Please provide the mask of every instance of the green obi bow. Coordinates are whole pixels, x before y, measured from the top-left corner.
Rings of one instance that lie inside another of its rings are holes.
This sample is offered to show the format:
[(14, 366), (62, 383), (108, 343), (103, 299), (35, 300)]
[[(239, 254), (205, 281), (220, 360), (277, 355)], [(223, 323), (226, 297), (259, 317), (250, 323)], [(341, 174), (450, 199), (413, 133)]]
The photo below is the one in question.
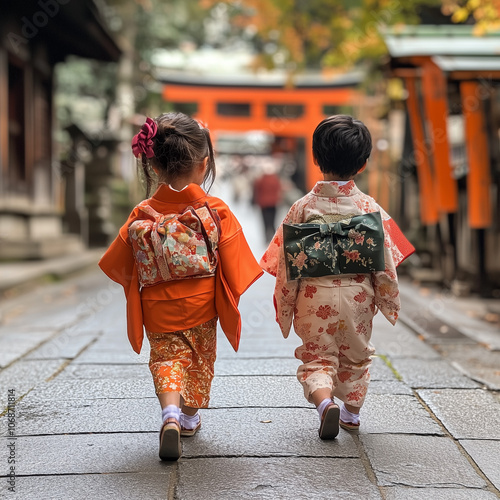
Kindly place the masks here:
[(384, 253), (384, 232), (380, 212), (374, 212), (327, 224), (314, 224), (310, 223), (292, 224), (283, 223), (284, 250), (288, 281), (297, 279), (318, 277), (331, 275), (368, 273), (385, 270)]

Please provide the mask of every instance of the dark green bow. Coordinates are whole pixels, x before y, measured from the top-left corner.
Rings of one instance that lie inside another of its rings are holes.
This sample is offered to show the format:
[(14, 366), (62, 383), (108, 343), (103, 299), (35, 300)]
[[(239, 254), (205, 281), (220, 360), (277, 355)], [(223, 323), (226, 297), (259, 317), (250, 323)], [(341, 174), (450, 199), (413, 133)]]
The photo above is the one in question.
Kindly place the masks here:
[(383, 226), (380, 212), (373, 212), (337, 222), (328, 224), (283, 224), (284, 249), (288, 280), (292, 280), (332, 275), (368, 273), (385, 270), (384, 253), (384, 237)]

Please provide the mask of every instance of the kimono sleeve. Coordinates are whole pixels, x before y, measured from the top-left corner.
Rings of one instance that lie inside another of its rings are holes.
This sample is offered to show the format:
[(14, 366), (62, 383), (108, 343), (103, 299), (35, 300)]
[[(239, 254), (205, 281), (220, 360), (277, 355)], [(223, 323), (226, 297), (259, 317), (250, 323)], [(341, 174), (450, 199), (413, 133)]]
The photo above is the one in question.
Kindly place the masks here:
[(123, 286), (126, 296), (129, 291), (134, 278), (137, 274), (132, 248), (128, 241), (128, 228), (131, 222), (135, 220), (139, 212), (135, 207), (125, 224), (121, 227), (118, 235), (101, 258), (98, 264), (101, 269), (109, 278)]
[(415, 248), (411, 243), (404, 235), (401, 230), (391, 217), (387, 216), (388, 217), (383, 219), (384, 231), (388, 236), (391, 250), (396, 267), (400, 265), (403, 261), (415, 252)]
[(385, 211), (381, 210), (384, 227), (384, 250), (385, 270), (372, 273), (372, 284), (375, 294), (375, 304), (389, 322), (394, 325), (396, 323), (400, 309), (400, 299), (396, 267), (410, 254), (413, 247), (409, 244), (405, 247), (401, 246), (401, 243), (397, 244), (393, 239), (394, 227), (398, 229), (398, 234), (402, 234), (395, 224), (390, 217)]
[(123, 286), (126, 294), (129, 290), (135, 273), (135, 263), (131, 247), (123, 238), (120, 233), (111, 244), (100, 260), (98, 265), (101, 269), (109, 278)]
[(296, 203), (290, 210), (278, 229), (268, 248), (260, 260), (261, 268), (276, 278), (273, 300), (276, 313), (276, 320), (282, 332), (284, 339), (288, 337), (291, 328), (299, 285), (299, 281), (291, 281), (287, 282), (286, 271), (285, 258), (283, 246), (283, 223), (301, 222), (301, 211)]

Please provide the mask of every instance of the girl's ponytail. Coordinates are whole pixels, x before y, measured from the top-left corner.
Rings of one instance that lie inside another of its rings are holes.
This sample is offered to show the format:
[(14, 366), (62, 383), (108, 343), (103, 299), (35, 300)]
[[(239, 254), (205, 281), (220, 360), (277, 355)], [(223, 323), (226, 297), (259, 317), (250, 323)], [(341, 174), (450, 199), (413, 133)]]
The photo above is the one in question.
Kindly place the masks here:
[(142, 171), (146, 184), (146, 197), (149, 198), (153, 187), (155, 183), (155, 178), (151, 174), (151, 167), (146, 156), (143, 154), (141, 157), (141, 161)]
[(207, 167), (204, 180), (204, 183), (206, 183), (207, 191), (209, 191), (215, 181), (216, 169), (213, 146), (210, 135), (209, 129), (204, 127), (201, 125), (200, 127), (205, 136), (207, 145), (208, 153)]
[(133, 137), (132, 142), (132, 150), (135, 157), (139, 159), (140, 157), (144, 176), (146, 181), (146, 189), (147, 197), (149, 197), (151, 189), (154, 183), (154, 179), (151, 175), (150, 166), (148, 159), (154, 158), (155, 155), (154, 150), (155, 139), (158, 129), (156, 121), (148, 117), (141, 128), (140, 132)]

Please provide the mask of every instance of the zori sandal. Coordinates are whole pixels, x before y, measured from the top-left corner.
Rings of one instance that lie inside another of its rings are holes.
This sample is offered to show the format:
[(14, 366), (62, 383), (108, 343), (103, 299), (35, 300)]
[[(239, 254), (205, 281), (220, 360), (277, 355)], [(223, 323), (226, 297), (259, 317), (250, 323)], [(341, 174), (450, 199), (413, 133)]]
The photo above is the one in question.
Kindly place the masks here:
[(181, 455), (180, 426), (176, 418), (168, 418), (163, 425), (160, 432), (160, 439), (159, 456), (161, 460), (170, 461), (178, 460)]
[(197, 425), (192, 429), (188, 429), (184, 427), (181, 425), (180, 431), (180, 435), (183, 437), (189, 437), (194, 436), (201, 426), (201, 417), (200, 415), (200, 419)]
[(343, 422), (341, 419), (339, 422), (340, 427), (341, 427), (345, 430), (349, 431), (350, 432), (356, 432), (359, 430), (360, 424), (360, 423), (354, 424), (356, 423), (348, 422)]
[(332, 402), (325, 409), (322, 416), (319, 431), (319, 437), (324, 440), (333, 439), (338, 435), (339, 431), (339, 424), (340, 410), (339, 406)]

